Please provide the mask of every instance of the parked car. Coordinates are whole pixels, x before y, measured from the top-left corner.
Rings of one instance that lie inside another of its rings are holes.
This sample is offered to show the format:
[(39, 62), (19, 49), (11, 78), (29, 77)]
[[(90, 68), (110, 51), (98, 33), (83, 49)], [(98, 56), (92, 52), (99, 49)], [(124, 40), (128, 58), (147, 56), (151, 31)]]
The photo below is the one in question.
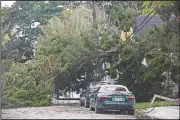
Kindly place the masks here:
[(80, 98), (79, 102), (80, 106), (83, 106), (85, 101), (85, 90), (83, 90), (80, 94)]
[(79, 99), (80, 106), (81, 106), (85, 105), (83, 106), (87, 108), (89, 107), (89, 103), (90, 97), (89, 99), (90, 94), (94, 92), (97, 88), (96, 86), (99, 85), (97, 86), (112, 84), (107, 82), (101, 81), (99, 82), (94, 82), (89, 85), (87, 89), (82, 92), (81, 91), (80, 97), (80, 101)]
[(122, 85), (103, 85), (98, 88), (97, 89), (92, 95), (91, 93), (90, 100), (90, 111), (95, 110), (96, 113), (100, 113), (104, 110), (113, 110), (128, 111), (128, 114), (133, 115), (134, 115), (135, 109), (135, 104), (136, 102), (135, 97), (133, 93), (129, 91), (127, 87)]

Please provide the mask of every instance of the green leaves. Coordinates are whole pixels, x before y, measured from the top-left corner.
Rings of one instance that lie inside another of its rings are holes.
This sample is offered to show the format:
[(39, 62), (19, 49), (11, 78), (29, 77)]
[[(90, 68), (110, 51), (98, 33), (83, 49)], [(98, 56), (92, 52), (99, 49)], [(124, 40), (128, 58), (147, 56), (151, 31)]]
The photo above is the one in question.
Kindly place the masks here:
[(138, 3), (140, 1), (136, 2), (138, 1), (133, 1), (125, 2), (121, 1), (121, 2), (114, 3), (114, 5), (112, 2), (112, 6), (111, 6), (108, 8), (107, 9), (111, 22), (116, 23), (118, 23), (119, 30), (123, 30), (123, 31), (127, 32), (131, 29), (129, 28), (134, 26), (132, 25), (134, 25), (136, 16), (140, 13), (139, 12), (137, 9)]
[[(2, 52), (3, 54), (2, 58), (5, 59), (13, 59), (17, 62), (23, 62), (23, 63), (33, 58), (34, 56), (33, 50), (34, 48), (34, 42), (36, 41), (37, 37), (41, 32), (39, 26), (34, 26), (34, 24), (38, 24), (42, 25), (47, 23), (48, 19), (59, 14), (62, 9), (63, 8), (58, 8), (57, 5), (65, 2), (60, 2), (56, 1), (56, 2), (49, 1), (49, 3), (45, 3), (44, 1), (38, 1), (40, 2), (34, 1), (16, 1), (11, 8), (3, 8), (3, 27), (5, 35), (5, 36), (9, 35), (5, 39), (9, 37), (10, 39), (11, 40), (4, 40), (3, 43), (3, 48)], [(10, 36), (11, 31), (15, 31), (15, 35), (14, 37), (10, 37), (11, 35)], [(8, 33), (7, 35), (5, 34)]]
[[(52, 91), (53, 89), (45, 85), (45, 90), (42, 85), (45, 84), (40, 80), (41, 81), (38, 86), (37, 84), (36, 86), (36, 82), (34, 78), (40, 73), (40, 70), (38, 74), (36, 70), (34, 75), (30, 73), (35, 69), (30, 69), (28, 72), (27, 69), (32, 66), (30, 66), (21, 64), (12, 64), (14, 65), (11, 70), (7, 73), (4, 73), (2, 82), (3, 86), (2, 90), (3, 100), (3, 108), (21, 107), (28, 106), (32, 106), (33, 102), (37, 102), (48, 99), (47, 95), (48, 95), (53, 92)], [(48, 103), (46, 101), (46, 104), (51, 104), (49, 100)], [(42, 75), (38, 78), (41, 79)], [(6, 102), (7, 101), (9, 102)]]
[[(63, 2), (51, 1), (48, 4), (41, 1), (39, 2), (18, 2), (12, 8), (3, 11), (4, 35), (3, 48), (8, 47), (6, 52), (3, 55), (7, 58), (16, 58), (16, 61), (22, 61), (22, 54), (28, 57), (23, 62), (32, 57), (34, 45), (34, 41), (37, 41), (35, 48), (35, 54), (34, 59), (22, 64), (14, 64), (11, 66), (11, 70), (3, 75), (3, 106), (7, 107), (30, 106), (41, 106), (50, 104), (50, 100), (47, 95), (52, 94), (53, 90), (65, 89), (70, 90), (71, 88), (75, 91), (79, 88), (85, 88), (88, 83), (95, 80), (99, 80), (104, 76), (104, 71), (101, 67), (104, 61), (110, 62), (111, 66), (108, 70), (109, 74), (112, 78), (117, 78), (119, 74), (118, 83), (131, 87), (133, 83), (132, 91), (136, 94), (138, 100), (149, 100), (151, 96), (155, 92), (161, 91), (161, 83), (167, 79), (167, 77), (164, 73), (170, 73), (170, 79), (177, 83), (179, 73), (177, 72), (178, 64), (178, 55), (179, 49), (178, 42), (178, 25), (176, 20), (169, 22), (168, 20), (163, 27), (152, 27), (142, 36), (134, 37), (133, 35), (132, 41), (127, 42), (119, 52), (111, 54), (110, 51), (107, 56), (103, 54), (111, 50), (116, 46), (120, 46), (124, 44), (120, 40), (120, 32), (112, 25), (107, 22), (104, 22), (104, 12), (100, 9), (96, 10), (98, 23), (95, 28), (92, 23), (91, 14), (84, 6), (80, 6), (71, 10), (66, 10), (60, 13), (61, 9), (56, 7)], [(119, 30), (129, 31), (130, 27), (133, 27), (136, 18), (140, 13), (141, 6), (142, 2), (129, 1), (121, 2), (115, 1), (109, 6), (104, 6), (110, 19), (110, 23), (116, 23)], [(19, 26), (18, 30), (15, 34), (10, 31), (17, 25)], [(38, 21), (41, 24), (34, 29), (31, 25)], [(24, 36), (19, 36), (18, 40), (15, 35), (23, 31)], [(76, 81), (80, 80), (86, 72), (86, 79), (83, 81)], [(154, 2), (150, 5), (147, 6), (155, 6)], [(170, 11), (172, 6), (168, 6)], [(157, 89), (153, 87), (158, 85)], [(94, 75), (98, 72), (98, 76)]]

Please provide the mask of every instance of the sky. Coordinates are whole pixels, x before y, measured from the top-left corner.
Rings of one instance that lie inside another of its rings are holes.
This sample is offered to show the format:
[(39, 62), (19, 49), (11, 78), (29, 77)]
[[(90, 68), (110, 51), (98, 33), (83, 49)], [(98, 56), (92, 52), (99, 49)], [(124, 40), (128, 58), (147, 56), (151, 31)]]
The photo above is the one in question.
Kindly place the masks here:
[(6, 6), (10, 7), (15, 1), (1, 1), (1, 5), (2, 7)]
[[(15, 2), (17, 1), (1, 1), (1, 5), (2, 7), (6, 6), (11, 7), (11, 5)], [(47, 2), (49, 1), (44, 1)]]

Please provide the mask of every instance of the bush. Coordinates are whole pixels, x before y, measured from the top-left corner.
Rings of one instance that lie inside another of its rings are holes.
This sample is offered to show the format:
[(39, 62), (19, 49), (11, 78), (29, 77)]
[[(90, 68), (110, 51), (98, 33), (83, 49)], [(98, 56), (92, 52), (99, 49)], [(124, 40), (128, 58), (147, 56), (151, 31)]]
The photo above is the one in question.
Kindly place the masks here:
[(32, 106), (32, 101), (26, 101), (25, 104), (27, 106)]
[(38, 107), (39, 105), (39, 101), (34, 101), (36, 102), (32, 102), (32, 107)]
[(9, 108), (20, 107), (35, 106), (33, 107), (49, 105), (51, 101), (49, 97), (46, 95), (49, 95), (51, 93), (52, 89), (51, 85), (52, 83), (50, 82), (47, 84), (43, 86), (42, 85), (43, 83), (38, 84), (40, 85), (36, 85), (36, 80), (35, 82), (34, 77), (37, 77), (30, 74), (26, 71), (27, 67), (24, 63), (22, 66), (23, 66), (22, 68), (14, 67), (8, 72), (4, 74), (3, 73), (2, 80), (2, 108)]
[(28, 97), (28, 91), (24, 90), (20, 90), (18, 91), (13, 94), (14, 98), (18, 98), (24, 100), (26, 100)]
[(49, 99), (43, 99), (45, 100), (37, 101), (32, 102), (32, 106), (34, 107), (38, 107), (50, 105), (51, 100), (50, 102)]
[(25, 105), (24, 101), (22, 101), (12, 97), (9, 97), (7, 103), (8, 103), (6, 107), (8, 108), (21, 107), (25, 106)]
[(41, 106), (45, 106), (50, 105), (50, 103), (47, 99), (42, 101), (41, 101), (39, 105)]

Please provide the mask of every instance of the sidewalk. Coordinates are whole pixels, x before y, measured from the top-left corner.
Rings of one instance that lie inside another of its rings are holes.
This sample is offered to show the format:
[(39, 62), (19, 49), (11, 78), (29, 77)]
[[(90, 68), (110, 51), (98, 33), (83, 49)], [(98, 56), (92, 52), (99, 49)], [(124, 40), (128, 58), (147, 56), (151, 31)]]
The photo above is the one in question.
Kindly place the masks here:
[[(152, 111), (150, 113), (146, 113), (144, 114), (151, 118), (162, 119), (179, 119), (179, 108), (180, 106), (169, 106), (165, 107), (157, 107)], [(143, 112), (147, 112), (151, 110), (152, 110), (152, 108), (149, 108)]]

